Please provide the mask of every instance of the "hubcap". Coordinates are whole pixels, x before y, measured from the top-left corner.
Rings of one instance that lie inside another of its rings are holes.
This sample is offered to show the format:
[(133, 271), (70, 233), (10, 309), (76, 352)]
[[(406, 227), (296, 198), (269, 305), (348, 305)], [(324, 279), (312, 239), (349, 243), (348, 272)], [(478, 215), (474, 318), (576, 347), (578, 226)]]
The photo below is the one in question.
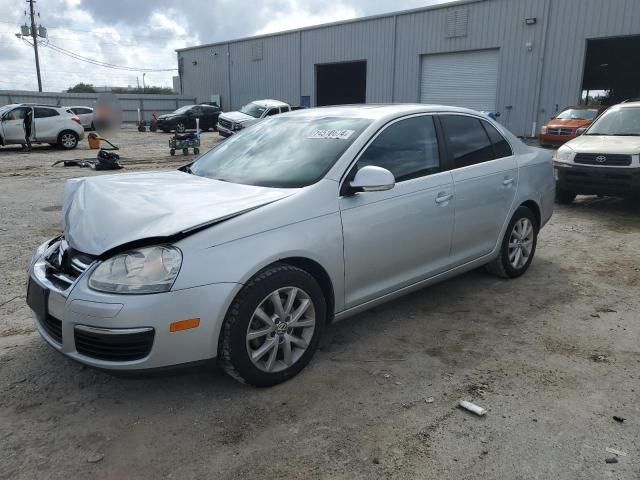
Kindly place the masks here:
[(528, 218), (520, 218), (515, 224), (510, 235), (508, 251), (509, 259), (511, 266), (516, 269), (520, 269), (526, 264), (530, 257), (532, 252), (534, 236), (534, 231), (532, 223)]
[(264, 299), (255, 310), (249, 323), (246, 338), (247, 351), (252, 362), (258, 369), (271, 373), (282, 371), (294, 365), (302, 356), (307, 349), (314, 333), (316, 320), (314, 305), (310, 297), (305, 291), (295, 287), (285, 287), (274, 291)]
[(184, 132), (185, 128), (185, 127), (182, 123), (178, 123), (176, 126), (176, 130), (180, 133)]
[(65, 147), (69, 148), (74, 146), (76, 142), (75, 138), (73, 135), (69, 134), (64, 134), (62, 137), (62, 142)]

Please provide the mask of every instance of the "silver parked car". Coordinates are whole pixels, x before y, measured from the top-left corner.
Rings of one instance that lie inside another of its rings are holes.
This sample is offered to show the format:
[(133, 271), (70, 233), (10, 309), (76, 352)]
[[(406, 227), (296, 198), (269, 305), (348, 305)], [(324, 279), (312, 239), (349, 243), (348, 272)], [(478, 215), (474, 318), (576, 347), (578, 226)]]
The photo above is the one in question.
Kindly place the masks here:
[(214, 359), (234, 378), (260, 387), (276, 384), (296, 375), (310, 361), (325, 326), (395, 297), (483, 265), (506, 279), (522, 275), (533, 261), (539, 229), (551, 218), (554, 199), (554, 179), (550, 153), (526, 146), (498, 124), (476, 112), (460, 108), (419, 105), (369, 105), (311, 109), (280, 115), (243, 130), (180, 171), (124, 174), (69, 180), (64, 190), (63, 235), (40, 245), (31, 262), (27, 297), (41, 335), (55, 349), (84, 364), (111, 370), (142, 370)]

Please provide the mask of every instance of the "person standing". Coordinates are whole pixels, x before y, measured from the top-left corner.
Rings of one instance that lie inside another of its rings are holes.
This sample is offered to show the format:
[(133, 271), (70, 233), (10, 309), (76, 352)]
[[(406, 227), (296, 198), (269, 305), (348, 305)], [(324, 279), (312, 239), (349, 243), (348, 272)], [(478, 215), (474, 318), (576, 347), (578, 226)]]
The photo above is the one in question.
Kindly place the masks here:
[[(26, 148), (29, 153), (32, 149), (31, 141), (31, 137), (33, 118), (33, 109), (27, 107), (24, 115), (23, 126), (25, 137)], [(23, 149), (25, 146), (23, 143)]]

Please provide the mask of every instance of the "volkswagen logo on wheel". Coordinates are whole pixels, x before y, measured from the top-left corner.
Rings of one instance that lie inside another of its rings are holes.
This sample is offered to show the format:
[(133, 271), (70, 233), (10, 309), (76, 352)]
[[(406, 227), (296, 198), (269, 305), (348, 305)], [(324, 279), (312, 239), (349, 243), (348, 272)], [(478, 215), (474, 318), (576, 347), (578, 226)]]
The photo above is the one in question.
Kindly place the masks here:
[(607, 159), (607, 157), (602, 155), (595, 157), (596, 162), (601, 163), (605, 163)]

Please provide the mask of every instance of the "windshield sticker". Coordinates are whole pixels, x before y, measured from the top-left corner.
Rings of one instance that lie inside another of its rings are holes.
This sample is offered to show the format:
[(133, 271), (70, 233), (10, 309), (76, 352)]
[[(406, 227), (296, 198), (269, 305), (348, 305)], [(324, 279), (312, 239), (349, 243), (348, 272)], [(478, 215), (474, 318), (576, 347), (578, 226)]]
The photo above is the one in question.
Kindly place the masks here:
[(349, 139), (354, 132), (354, 130), (348, 130), (344, 129), (340, 130), (332, 129), (334, 130), (318, 129), (311, 133), (312, 134), (306, 137), (309, 139), (340, 139), (344, 140)]

